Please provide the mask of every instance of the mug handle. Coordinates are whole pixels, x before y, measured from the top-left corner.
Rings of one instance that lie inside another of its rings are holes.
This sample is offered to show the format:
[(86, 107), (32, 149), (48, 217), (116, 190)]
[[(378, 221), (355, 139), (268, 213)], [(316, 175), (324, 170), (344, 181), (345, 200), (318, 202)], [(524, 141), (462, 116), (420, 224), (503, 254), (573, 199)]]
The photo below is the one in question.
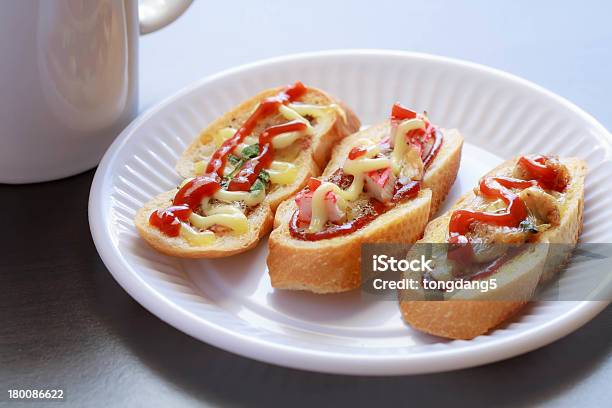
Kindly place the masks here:
[(191, 4), (193, 0), (139, 0), (138, 10), (139, 20), (140, 34), (147, 34), (162, 28), (172, 22), (185, 12), (186, 10)]

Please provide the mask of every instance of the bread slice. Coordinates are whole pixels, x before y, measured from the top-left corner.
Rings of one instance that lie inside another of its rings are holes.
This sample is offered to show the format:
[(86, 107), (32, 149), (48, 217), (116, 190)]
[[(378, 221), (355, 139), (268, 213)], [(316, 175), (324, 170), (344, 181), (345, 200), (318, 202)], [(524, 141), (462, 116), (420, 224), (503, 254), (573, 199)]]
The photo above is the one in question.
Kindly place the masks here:
[[(463, 139), (457, 130), (444, 131), (444, 140), (441, 148), (425, 175), (422, 188), (417, 197), (400, 204), (378, 217), (368, 225), (349, 235), (317, 241), (308, 241), (296, 239), (290, 235), (289, 222), (297, 207), (293, 199), (286, 201), (279, 206), (274, 222), (275, 228), (269, 238), (269, 253), (267, 261), (272, 286), (278, 289), (305, 290), (317, 293), (334, 293), (352, 290), (360, 286), (360, 264), (361, 244), (386, 242), (401, 243), (411, 243), (420, 238), (431, 215), (432, 209), (436, 210), (446, 196), (456, 177), (459, 165)], [(333, 174), (342, 164), (357, 139), (367, 138), (377, 142), (390, 133), (390, 121), (372, 126), (347, 138), (334, 149), (332, 158), (322, 175), (326, 176)]]
[(155, 249), (165, 254), (185, 258), (216, 258), (229, 256), (249, 250), (256, 246), (259, 240), (269, 232), (273, 223), (273, 214), (269, 205), (259, 205), (252, 211), (247, 216), (250, 227), (248, 232), (244, 234), (227, 233), (220, 236), (212, 243), (203, 247), (191, 246), (183, 237), (170, 237), (161, 233), (158, 229), (149, 224), (149, 217), (152, 212), (162, 208), (166, 208), (170, 206), (177, 190), (173, 190), (162, 193), (146, 203), (137, 213), (135, 219), (135, 224), (140, 235)]
[[(423, 301), (424, 292), (411, 290), (400, 292), (400, 308), (404, 321), (417, 330), (443, 337), (455, 339), (470, 339), (488, 332), (501, 324), (524, 307), (532, 297), (539, 283), (548, 278), (562, 267), (571, 253), (567, 251), (560, 257), (551, 261), (551, 250), (548, 245), (530, 245), (526, 251), (519, 254), (501, 266), (494, 276), (497, 281), (497, 289), (486, 292), (474, 290), (459, 290), (450, 295), (444, 295), (445, 301)], [(559, 225), (541, 233), (538, 237), (537, 243), (560, 243), (573, 245), (577, 243), (582, 228), (584, 200), (584, 182), (586, 174), (586, 163), (577, 157), (560, 160), (569, 169), (570, 181), (565, 190), (565, 199), (559, 204), (560, 220)], [(475, 197), (474, 191), (470, 191), (457, 201), (452, 209), (429, 223), (422, 239), (417, 243), (446, 243), (449, 220), (453, 211), (462, 208)], [(485, 176), (511, 176), (517, 158), (504, 162)], [(546, 267), (553, 270), (547, 272)]]
[[(309, 178), (319, 175), (321, 170), (326, 164), (333, 146), (346, 136), (358, 130), (361, 124), (355, 114), (343, 104), (319, 89), (308, 87), (307, 92), (298, 99), (298, 103), (317, 105), (337, 105), (340, 109), (331, 109), (327, 115), (313, 119), (311, 123), (314, 129), (313, 135), (300, 138), (295, 144), (277, 152), (284, 161), (289, 161), (297, 167), (297, 176), (291, 185), (275, 185), (268, 192), (264, 201), (253, 209), (247, 216), (249, 223), (249, 231), (244, 234), (235, 234), (231, 232), (217, 235), (217, 239), (212, 243), (204, 246), (193, 246), (181, 237), (168, 237), (149, 224), (149, 216), (153, 211), (170, 206), (177, 189), (161, 193), (145, 204), (136, 214), (135, 225), (140, 235), (157, 250), (168, 255), (189, 258), (214, 258), (230, 256), (253, 248), (272, 228), (273, 215), (279, 203), (303, 188)], [(187, 178), (196, 176), (195, 164), (208, 159), (217, 148), (214, 142), (214, 136), (221, 129), (227, 127), (239, 128), (263, 99), (277, 94), (284, 88), (280, 87), (266, 90), (244, 102), (211, 123), (185, 151), (179, 159), (176, 168), (181, 177)], [(261, 121), (251, 135), (257, 136), (266, 128), (272, 125), (288, 122), (278, 114)]]
[[(297, 157), (292, 162), (308, 169), (324, 169), (331, 156), (332, 148), (343, 138), (359, 130), (360, 126), (360, 121), (350, 108), (320, 89), (308, 87), (308, 92), (299, 98), (299, 103), (318, 105), (330, 105), (334, 104), (340, 107), (344, 113), (344, 117), (338, 112), (329, 115), (315, 124), (316, 137), (302, 138), (302, 144), (297, 144), (288, 149), (294, 149), (286, 153), (296, 153)], [(275, 95), (284, 88), (280, 87), (266, 90), (246, 101), (217, 119), (204, 129), (196, 140), (190, 144), (179, 159), (176, 168), (179, 174), (185, 178), (195, 176), (194, 164), (211, 155), (215, 149), (213, 141), (214, 135), (221, 129), (227, 127), (238, 128), (263, 99)], [(300, 190), (303, 185), (296, 189), (298, 185), (311, 176), (304, 176), (305, 170), (298, 177), (299, 181), (272, 194), (268, 194), (268, 201), (273, 209), (287, 197)], [(258, 134), (271, 124), (264, 121), (255, 129), (254, 134)]]

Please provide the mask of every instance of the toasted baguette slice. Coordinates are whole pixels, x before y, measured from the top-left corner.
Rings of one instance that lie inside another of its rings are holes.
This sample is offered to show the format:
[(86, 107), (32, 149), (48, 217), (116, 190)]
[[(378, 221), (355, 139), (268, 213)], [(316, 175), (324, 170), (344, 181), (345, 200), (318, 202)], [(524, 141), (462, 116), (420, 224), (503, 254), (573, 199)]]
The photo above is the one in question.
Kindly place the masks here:
[[(360, 286), (360, 265), (361, 243), (400, 242), (412, 243), (420, 238), (433, 210), (435, 211), (446, 196), (456, 177), (459, 166), (463, 139), (457, 130), (444, 131), (444, 139), (441, 149), (425, 174), (421, 191), (417, 197), (400, 204), (378, 217), (368, 225), (349, 235), (317, 241), (308, 241), (296, 239), (290, 235), (289, 222), (297, 207), (293, 199), (286, 201), (280, 205), (275, 218), (275, 227), (269, 239), (269, 254), (267, 260), (272, 286), (278, 289), (305, 290), (317, 293), (333, 293), (353, 290)], [(340, 167), (357, 139), (367, 138), (377, 142), (390, 133), (390, 122), (387, 121), (357, 133), (347, 138), (335, 148), (331, 160), (322, 175), (326, 176), (331, 175)]]
[[(314, 131), (313, 135), (302, 137), (292, 145), (276, 152), (278, 158), (293, 163), (297, 168), (297, 176), (291, 185), (273, 185), (267, 193), (265, 200), (248, 213), (249, 231), (243, 234), (235, 234), (231, 232), (220, 234), (214, 242), (208, 245), (194, 246), (181, 237), (168, 237), (149, 224), (149, 216), (153, 211), (170, 206), (177, 189), (159, 194), (141, 208), (136, 214), (135, 225), (140, 235), (152, 246), (160, 252), (173, 256), (189, 258), (215, 258), (229, 256), (249, 250), (272, 229), (273, 215), (279, 203), (303, 188), (309, 177), (318, 176), (329, 158), (332, 146), (348, 135), (359, 129), (360, 123), (355, 114), (348, 108), (321, 90), (308, 87), (307, 92), (298, 99), (297, 103), (316, 105), (335, 105), (339, 108), (329, 110), (326, 115), (318, 117), (311, 121)], [(239, 128), (263, 99), (275, 95), (284, 88), (280, 87), (264, 91), (239, 105), (210, 124), (185, 151), (180, 158), (176, 166), (178, 173), (183, 177), (187, 178), (196, 176), (195, 164), (208, 159), (217, 148), (214, 141), (215, 134), (221, 129), (227, 127)], [(257, 137), (266, 127), (288, 121), (277, 114), (261, 121), (251, 135)]]
[(203, 247), (191, 246), (183, 237), (170, 237), (163, 234), (156, 228), (149, 224), (149, 216), (155, 210), (169, 207), (177, 190), (172, 190), (159, 195), (145, 204), (136, 214), (135, 223), (139, 233), (152, 247), (161, 252), (168, 255), (186, 258), (215, 258), (224, 257), (243, 252), (253, 248), (261, 238), (269, 232), (273, 223), (273, 213), (268, 205), (258, 205), (247, 217), (250, 227), (248, 232), (240, 235), (231, 233), (223, 234), (212, 243)]
[[(329, 105), (335, 105), (339, 107), (338, 111), (331, 111), (329, 115), (317, 119), (315, 126), (315, 135), (301, 139), (300, 143), (286, 149), (285, 156), (298, 156), (290, 160), (302, 170), (295, 183), (268, 194), (267, 201), (270, 205), (274, 209), (289, 196), (300, 190), (310, 175), (305, 174), (309, 171), (314, 171), (314, 176), (319, 175), (321, 170), (325, 168), (331, 156), (332, 148), (343, 138), (359, 130), (360, 122), (356, 115), (344, 104), (323, 91), (316, 88), (308, 87), (308, 92), (299, 99), (299, 103), (322, 106)], [(263, 99), (275, 95), (284, 88), (280, 87), (266, 90), (246, 101), (217, 119), (201, 132), (200, 136), (184, 151), (176, 166), (178, 173), (185, 178), (193, 177), (196, 173), (194, 169), (194, 164), (211, 156), (216, 147), (213, 141), (214, 136), (220, 129), (228, 127), (238, 128)], [(258, 135), (262, 130), (270, 125), (270, 121), (264, 121), (255, 129), (254, 134)]]
[[(552, 275), (545, 270), (552, 266), (553, 272), (558, 271), (572, 253), (567, 251), (562, 259), (558, 259), (551, 264), (551, 249), (546, 245), (530, 245), (526, 250), (502, 265), (494, 276), (497, 282), (497, 289), (484, 292), (476, 290), (458, 290), (449, 295), (444, 295), (445, 301), (423, 301), (424, 292), (411, 290), (400, 292), (400, 307), (403, 319), (415, 329), (439, 336), (455, 339), (470, 339), (488, 332), (501, 324), (524, 307), (532, 297), (539, 283)], [(569, 169), (570, 179), (565, 191), (565, 199), (559, 203), (560, 220), (559, 225), (539, 234), (535, 243), (553, 243), (576, 244), (582, 229), (584, 198), (584, 181), (586, 173), (586, 164), (582, 159), (569, 158), (560, 160)], [(446, 243), (449, 221), (453, 211), (462, 208), (475, 197), (474, 191), (470, 191), (460, 198), (449, 211), (429, 223), (422, 239), (417, 243)], [(505, 162), (491, 171), (485, 176), (511, 176), (517, 158)], [(421, 278), (412, 274), (405, 274), (412, 278)]]

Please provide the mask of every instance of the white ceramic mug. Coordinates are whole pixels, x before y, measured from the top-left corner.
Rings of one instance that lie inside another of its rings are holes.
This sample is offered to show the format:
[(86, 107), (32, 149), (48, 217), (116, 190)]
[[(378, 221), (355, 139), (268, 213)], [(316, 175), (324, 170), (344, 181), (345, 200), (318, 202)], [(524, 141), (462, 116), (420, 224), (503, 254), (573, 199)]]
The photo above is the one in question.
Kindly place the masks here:
[(159, 29), (177, 18), (190, 4), (192, 0), (140, 0), (104, 0), (14, 0), (3, 2), (0, 14), (0, 183), (25, 183), (51, 180), (73, 175), (94, 167), (114, 138), (136, 116), (138, 104), (138, 35)]

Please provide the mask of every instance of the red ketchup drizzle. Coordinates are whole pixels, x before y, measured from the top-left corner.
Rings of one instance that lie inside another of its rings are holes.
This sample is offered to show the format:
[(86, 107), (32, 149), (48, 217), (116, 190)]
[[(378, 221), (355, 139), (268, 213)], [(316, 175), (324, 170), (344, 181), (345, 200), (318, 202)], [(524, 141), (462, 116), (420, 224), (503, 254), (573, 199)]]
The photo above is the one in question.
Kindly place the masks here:
[(273, 153), (272, 138), (277, 135), (288, 132), (306, 130), (306, 124), (301, 122), (294, 121), (288, 123), (270, 127), (260, 134), (259, 139), (259, 155), (253, 158), (244, 163), (237, 175), (231, 180), (227, 190), (234, 191), (248, 191), (256, 180), (261, 170), (270, 166), (273, 160)]
[(421, 182), (413, 180), (408, 182), (407, 184), (402, 184), (398, 182), (395, 187), (395, 192), (392, 199), (392, 202), (395, 203), (402, 201), (406, 199), (415, 197), (420, 192)]
[(175, 237), (179, 235), (180, 231), (180, 221), (186, 221), (191, 213), (192, 212), (190, 208), (186, 206), (172, 206), (165, 209), (160, 209), (152, 213), (149, 220), (150, 224), (156, 227), (162, 231), (162, 233), (171, 237)]
[(391, 117), (392, 120), (402, 120), (413, 119), (417, 117), (417, 112), (411, 110), (403, 106), (399, 103), (396, 103), (392, 106)]
[(547, 157), (539, 155), (532, 158), (534, 159), (523, 156), (517, 162), (522, 165), (533, 178), (537, 180), (542, 187), (547, 189), (559, 191), (563, 191), (566, 185), (560, 185), (557, 182), (557, 173), (554, 169), (547, 166), (546, 163)]
[[(274, 96), (265, 98), (232, 137), (224, 141), (222, 145), (214, 152), (207, 166), (205, 173), (192, 179), (179, 189), (173, 200), (173, 205), (167, 208), (154, 211), (149, 218), (149, 223), (160, 230), (163, 234), (173, 237), (179, 236), (180, 231), (180, 221), (186, 221), (194, 210), (204, 198), (211, 196), (221, 188), (220, 182), (228, 157), (245, 138), (252, 133), (259, 121), (268, 116), (277, 112), (279, 106), (295, 100), (302, 96), (306, 91), (306, 87), (299, 81)], [(297, 130), (303, 130), (305, 125), (298, 122), (291, 122), (285, 125), (273, 126), (265, 130), (259, 137), (260, 145), (260, 152), (258, 156), (248, 161), (242, 168), (238, 176), (243, 176), (241, 184), (235, 184), (233, 190), (248, 191), (262, 168), (267, 168), (273, 160), (273, 150), (271, 144), (272, 137), (281, 133)], [(254, 171), (254, 178), (250, 175), (249, 171)], [(255, 163), (255, 159), (260, 159)]]
[(332, 238), (344, 235), (349, 234), (362, 228), (370, 223), (380, 215), (387, 211), (387, 207), (382, 203), (375, 199), (370, 199), (371, 210), (363, 215), (343, 224), (330, 226), (318, 232), (308, 232), (306, 228), (300, 228), (298, 217), (298, 210), (295, 211), (290, 221), (290, 235), (294, 238), (310, 241), (315, 241)]
[[(535, 178), (531, 180), (524, 180), (507, 177), (486, 177), (481, 180), (479, 186), (480, 190), (485, 197), (500, 198), (508, 205), (506, 211), (499, 213), (491, 213), (461, 209), (453, 212), (449, 223), (449, 241), (448, 258), (461, 263), (470, 262), (473, 256), (473, 251), (469, 240), (465, 235), (469, 230), (472, 223), (476, 221), (499, 226), (518, 227), (521, 221), (527, 217), (527, 210), (525, 205), (518, 195), (512, 192), (509, 188), (524, 189), (534, 186), (540, 186), (544, 188), (549, 188), (556, 183), (557, 174), (555, 170), (545, 165), (547, 157), (537, 156), (533, 159), (523, 156), (518, 161)], [(494, 273), (509, 258), (504, 255), (483, 271), (478, 274), (476, 279), (481, 279)]]
[(205, 174), (194, 178), (188, 182), (178, 191), (173, 200), (173, 205), (186, 205), (191, 209), (195, 209), (205, 197), (209, 197), (211, 196), (220, 189), (219, 178), (216, 174)]
[(492, 198), (498, 198), (505, 202), (508, 206), (506, 211), (499, 213), (490, 213), (463, 209), (454, 211), (449, 222), (449, 232), (451, 235), (450, 243), (461, 243), (457, 237), (463, 236), (467, 233), (472, 222), (479, 221), (500, 226), (517, 227), (522, 220), (527, 216), (527, 210), (522, 200), (514, 193), (509, 188), (515, 188), (524, 189), (538, 184), (534, 181), (528, 181), (505, 177), (486, 177), (481, 180), (479, 186), (481, 191), (484, 196)]
[[(352, 233), (364, 227), (391, 208), (375, 199), (370, 199), (372, 211), (343, 224), (329, 226), (320, 231), (312, 233), (303, 228), (298, 220), (299, 208), (295, 211), (290, 221), (289, 227), (291, 236), (298, 239), (313, 241), (332, 238)], [(431, 148), (426, 156), (422, 158), (425, 170), (429, 167), (439, 151), (443, 141), (443, 136), (440, 130), (423, 117), (426, 126), (425, 130), (419, 129), (415, 131), (408, 132), (406, 136), (410, 142), (422, 155), (424, 144), (433, 139)], [(398, 181), (394, 187), (394, 193), (390, 203), (394, 204), (417, 196), (421, 187), (420, 181), (410, 181), (405, 184)], [(416, 112), (404, 107), (400, 103), (395, 103), (392, 108), (390, 118), (394, 127), (399, 121), (416, 118), (419, 116)], [(353, 147), (348, 154), (348, 159), (353, 160), (364, 155), (368, 151), (363, 147)], [(309, 190), (314, 191), (321, 184), (320, 180), (316, 185), (309, 185)]]
[(312, 191), (316, 190), (322, 183), (321, 181), (315, 178), (311, 177), (308, 182), (308, 188)]
[(367, 150), (366, 148), (362, 147), (353, 147), (350, 151), (348, 155), (348, 157), (350, 160), (354, 160), (366, 154)]

